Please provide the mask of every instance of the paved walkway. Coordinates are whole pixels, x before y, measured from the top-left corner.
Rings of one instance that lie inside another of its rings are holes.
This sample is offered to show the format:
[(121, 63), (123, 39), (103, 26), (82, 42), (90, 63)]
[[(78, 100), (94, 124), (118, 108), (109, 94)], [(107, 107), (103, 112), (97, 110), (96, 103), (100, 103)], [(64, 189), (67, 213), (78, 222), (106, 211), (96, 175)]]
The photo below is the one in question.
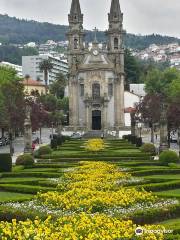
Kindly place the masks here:
[[(16, 159), (19, 155), (23, 154), (24, 150), (24, 141), (23, 137), (18, 137), (20, 138), (16, 138), (14, 142), (14, 151), (15, 151), (13, 156), (12, 159), (13, 163), (17, 162), (16, 161)], [(48, 144), (50, 141), (49, 137), (51, 133), (51, 129), (45, 128), (43, 128), (42, 131), (42, 143), (44, 144)], [(10, 152), (9, 145), (8, 146), (2, 147), (0, 147), (0, 153), (8, 153)], [(33, 134), (33, 140), (37, 138), (38, 136), (39, 138), (39, 131), (37, 131), (36, 134)], [(36, 145), (36, 149), (40, 146)]]

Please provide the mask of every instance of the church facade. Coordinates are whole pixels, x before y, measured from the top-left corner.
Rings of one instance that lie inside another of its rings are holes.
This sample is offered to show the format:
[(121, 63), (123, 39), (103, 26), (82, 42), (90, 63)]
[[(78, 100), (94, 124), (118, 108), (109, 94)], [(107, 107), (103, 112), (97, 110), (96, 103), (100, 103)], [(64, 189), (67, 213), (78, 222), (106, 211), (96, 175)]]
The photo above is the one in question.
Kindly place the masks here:
[(71, 8), (69, 16), (69, 31), (67, 35), (69, 43), (68, 51), (69, 75), (69, 114), (70, 128), (74, 131), (80, 130), (84, 131), (99, 130), (113, 130), (118, 131), (124, 128), (125, 123), (124, 116), (124, 60), (123, 37), (124, 33), (123, 28), (123, 15), (120, 8), (119, 0), (112, 0), (111, 4), (110, 13), (108, 14), (109, 28), (106, 33), (107, 37), (107, 43), (100, 45), (97, 40), (95, 31), (95, 37), (91, 47), (90, 45), (84, 41), (85, 33), (83, 29), (83, 15), (81, 11), (79, 0), (72, 0)]

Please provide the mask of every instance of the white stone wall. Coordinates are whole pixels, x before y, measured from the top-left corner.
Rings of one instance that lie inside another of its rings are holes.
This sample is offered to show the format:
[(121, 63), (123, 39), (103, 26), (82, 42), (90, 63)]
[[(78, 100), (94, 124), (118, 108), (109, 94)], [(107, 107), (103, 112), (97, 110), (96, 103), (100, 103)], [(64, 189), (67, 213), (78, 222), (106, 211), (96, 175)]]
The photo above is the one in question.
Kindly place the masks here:
[[(139, 96), (127, 91), (125, 91), (124, 94), (125, 109), (127, 108), (131, 108), (129, 107), (133, 108), (135, 104), (135, 103), (139, 103), (140, 102), (140, 98)], [(130, 127), (131, 125), (131, 120), (130, 113), (125, 113), (125, 126)]]

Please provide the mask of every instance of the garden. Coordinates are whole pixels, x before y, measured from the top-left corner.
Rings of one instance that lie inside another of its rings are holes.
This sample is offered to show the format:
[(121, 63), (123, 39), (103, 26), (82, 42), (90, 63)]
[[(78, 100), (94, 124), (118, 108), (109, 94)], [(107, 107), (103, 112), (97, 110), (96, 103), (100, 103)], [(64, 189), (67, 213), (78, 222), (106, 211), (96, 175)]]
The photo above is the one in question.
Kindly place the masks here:
[(92, 240), (101, 239), (120, 239), (124, 240), (129, 239), (157, 240), (166, 239), (180, 239), (180, 166), (177, 161), (167, 162), (167, 155), (169, 160), (172, 154), (168, 152), (162, 160), (154, 160), (152, 156), (154, 149), (150, 146), (140, 148), (126, 140), (109, 140), (93, 139), (88, 141), (82, 140), (68, 140), (60, 146), (53, 149), (47, 146), (45, 146), (35, 153), (35, 162), (26, 156), (27, 159), (19, 158), (16, 166), (12, 166), (12, 171), (0, 171), (0, 239), (7, 239), (27, 240), (34, 239), (40, 240), (59, 239), (79, 240), (80, 239)]

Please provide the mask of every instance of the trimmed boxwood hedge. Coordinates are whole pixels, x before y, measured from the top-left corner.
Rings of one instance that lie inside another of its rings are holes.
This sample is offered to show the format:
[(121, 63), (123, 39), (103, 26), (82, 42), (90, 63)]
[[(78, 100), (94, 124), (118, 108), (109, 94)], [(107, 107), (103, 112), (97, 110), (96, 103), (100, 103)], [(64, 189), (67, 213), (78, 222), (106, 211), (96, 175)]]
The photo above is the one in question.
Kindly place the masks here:
[(40, 177), (47, 178), (57, 178), (61, 176), (62, 175), (61, 173), (57, 173), (43, 172), (16, 172), (12, 173), (2, 173), (2, 177), (23, 177), (21, 178), (26, 177), (38, 177), (42, 178)]
[(138, 188), (142, 188), (142, 187), (147, 191), (152, 191), (157, 192), (155, 191), (159, 192), (158, 191), (166, 190), (175, 189), (180, 187), (180, 180), (176, 180), (172, 181), (158, 183), (155, 183), (147, 184), (140, 186), (138, 186)]
[(0, 154), (0, 171), (3, 172), (11, 172), (12, 170), (12, 160), (11, 155), (7, 153), (8, 154), (4, 153), (6, 154)]
[(151, 175), (166, 174), (178, 174), (180, 173), (180, 169), (174, 169), (170, 168), (168, 169), (156, 169), (146, 170), (131, 172), (132, 175), (137, 176), (144, 176)]
[(128, 216), (128, 220), (130, 218), (134, 222), (137, 224), (143, 225), (146, 224), (153, 224), (157, 222), (167, 220), (172, 218), (176, 218), (180, 217), (180, 204), (176, 204), (178, 205), (173, 205), (167, 208), (154, 209), (152, 208), (148, 210), (144, 211), (144, 210), (133, 213), (133, 215), (129, 217)]
[(12, 184), (0, 184), (0, 189), (2, 189), (4, 191), (11, 191), (15, 192), (24, 193), (37, 194), (35, 193), (42, 191), (40, 192), (54, 191), (55, 189), (51, 187), (52, 188), (48, 187), (34, 186), (30, 185)]

